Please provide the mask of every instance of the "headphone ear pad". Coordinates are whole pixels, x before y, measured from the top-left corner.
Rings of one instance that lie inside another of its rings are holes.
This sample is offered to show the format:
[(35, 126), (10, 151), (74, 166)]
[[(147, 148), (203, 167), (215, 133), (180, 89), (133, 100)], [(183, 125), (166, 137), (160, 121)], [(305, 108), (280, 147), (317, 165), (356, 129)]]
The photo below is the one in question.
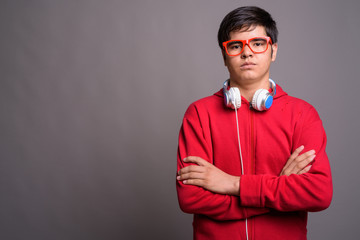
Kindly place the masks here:
[(267, 110), (271, 107), (273, 100), (273, 98), (269, 91), (264, 89), (260, 89), (255, 92), (255, 93), (252, 100), (252, 107), (257, 110), (260, 111)]
[(224, 102), (226, 106), (230, 108), (235, 109), (236, 106), (236, 109), (240, 108), (241, 104), (241, 95), (239, 89), (234, 87), (227, 90), (224, 89)]
[(241, 107), (241, 97), (240, 90), (238, 88), (234, 87), (233, 87), (229, 89), (229, 94), (230, 98), (229, 96), (230, 104), (231, 104), (230, 107), (234, 109), (236, 108), (237, 109)]

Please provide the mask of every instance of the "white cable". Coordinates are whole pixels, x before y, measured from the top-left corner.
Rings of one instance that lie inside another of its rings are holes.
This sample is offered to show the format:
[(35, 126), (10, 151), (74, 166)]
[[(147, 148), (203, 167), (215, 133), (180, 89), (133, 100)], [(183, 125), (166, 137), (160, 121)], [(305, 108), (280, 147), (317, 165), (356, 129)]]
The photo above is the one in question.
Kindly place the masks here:
[[(238, 116), (237, 111), (236, 104), (234, 104), (235, 108), (236, 118), (237, 131), (238, 139), (238, 143), (240, 159), (241, 167), (241, 174), (244, 175), (244, 172), (243, 161), (241, 147), (240, 136), (239, 129)], [(248, 222), (246, 217), (245, 219), (246, 235), (246, 240), (248, 240), (249, 239), (248, 234)]]
[(240, 139), (239, 129), (238, 118), (237, 109), (235, 105), (235, 107), (236, 118), (237, 128), (238, 144), (240, 157), (241, 167), (241, 174), (244, 175), (243, 161), (241, 160), (243, 159), (242, 156), (241, 146)]

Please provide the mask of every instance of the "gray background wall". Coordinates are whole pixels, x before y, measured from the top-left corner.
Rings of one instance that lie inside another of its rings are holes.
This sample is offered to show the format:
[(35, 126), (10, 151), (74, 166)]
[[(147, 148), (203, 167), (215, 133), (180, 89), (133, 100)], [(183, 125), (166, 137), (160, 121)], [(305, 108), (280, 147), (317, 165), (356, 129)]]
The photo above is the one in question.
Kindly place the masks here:
[(191, 216), (179, 211), (175, 188), (177, 137), (184, 111), (191, 102), (217, 91), (227, 76), (216, 40), (218, 27), (223, 17), (234, 8), (244, 5), (257, 5), (268, 10), (277, 21), (280, 33), (278, 60), (272, 65), (271, 75), (289, 94), (305, 99), (316, 107), (323, 120), (328, 136), (328, 153), (332, 167), (334, 184), (334, 195), (331, 207), (323, 212), (309, 214), (309, 239), (356, 239), (360, 234), (358, 225), (359, 207), (359, 160), (358, 156), (359, 116), (359, 45), (360, 5), (358, 0), (330, 1), (326, 0), (300, 1), (275, 0), (269, 1), (196, 0), (168, 1), (63, 0), (0, 0), (0, 239), (107, 239), (192, 239)]

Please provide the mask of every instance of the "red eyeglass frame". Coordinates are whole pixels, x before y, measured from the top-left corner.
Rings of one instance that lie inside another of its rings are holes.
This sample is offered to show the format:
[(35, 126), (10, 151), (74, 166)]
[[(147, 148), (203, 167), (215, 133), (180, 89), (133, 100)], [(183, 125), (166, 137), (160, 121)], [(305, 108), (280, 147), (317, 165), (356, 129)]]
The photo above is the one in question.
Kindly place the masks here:
[[(223, 46), (228, 56), (237, 56), (241, 54), (244, 50), (245, 46), (247, 45), (252, 52), (257, 54), (258, 53), (263, 53), (267, 51), (269, 44), (269, 42), (272, 46), (272, 42), (270, 37), (268, 36), (262, 36), (260, 37), (256, 37), (245, 40), (229, 40), (222, 43)], [(262, 38), (266, 39), (267, 43), (267, 46), (265, 50), (260, 52), (254, 52), (250, 45), (249, 44), (250, 41), (254, 39), (260, 39), (258, 38)], [(243, 46), (244, 46), (240, 52), (241, 53), (239, 53), (235, 55), (230, 55), (228, 52), (227, 48), (227, 44), (230, 42), (236, 42), (234, 41), (238, 42), (242, 42)]]

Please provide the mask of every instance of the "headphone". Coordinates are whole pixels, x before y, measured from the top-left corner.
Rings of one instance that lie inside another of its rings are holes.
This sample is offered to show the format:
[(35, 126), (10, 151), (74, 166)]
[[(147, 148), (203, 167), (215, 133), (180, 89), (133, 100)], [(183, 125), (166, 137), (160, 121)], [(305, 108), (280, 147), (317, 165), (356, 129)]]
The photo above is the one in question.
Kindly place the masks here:
[[(269, 79), (270, 85), (271, 90), (272, 88), (272, 93), (265, 89), (258, 89), (255, 93), (252, 99), (251, 106), (253, 108), (259, 111), (261, 111), (268, 110), (271, 106), (273, 102), (273, 96), (275, 96), (276, 92), (276, 86), (275, 82), (271, 79)], [(236, 87), (229, 87), (229, 79), (224, 82), (223, 86), (224, 98), (224, 102), (226, 106), (233, 109), (237, 109), (240, 108), (241, 104), (241, 97), (240, 90)]]

